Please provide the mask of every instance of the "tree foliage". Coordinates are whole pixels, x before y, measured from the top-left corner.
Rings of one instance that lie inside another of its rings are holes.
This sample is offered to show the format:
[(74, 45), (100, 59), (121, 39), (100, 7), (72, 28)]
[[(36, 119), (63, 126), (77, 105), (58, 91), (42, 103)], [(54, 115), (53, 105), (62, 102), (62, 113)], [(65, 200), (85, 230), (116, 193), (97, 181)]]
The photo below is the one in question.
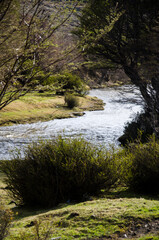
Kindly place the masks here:
[(60, 52), (57, 42), (56, 32), (67, 22), (74, 10), (74, 4), (61, 3), (58, 1), (32, 0), (22, 1), (24, 0), (0, 0), (0, 49), (1, 53), (0, 60), (0, 109), (4, 108), (8, 104), (33, 89), (39, 82), (39, 80), (46, 78), (50, 73), (55, 71), (58, 63), (64, 60), (71, 50), (66, 48), (65, 54)]
[(90, 0), (83, 12), (80, 18), (81, 23), (79, 28), (77, 29), (76, 33), (80, 38), (80, 45), (81, 49), (87, 56), (89, 60), (95, 58), (103, 60), (109, 65), (110, 63), (117, 68), (122, 67), (128, 77), (131, 79), (132, 83), (139, 87), (148, 110), (151, 114), (151, 123), (155, 133), (159, 136), (159, 70), (158, 66), (159, 54), (159, 40), (158, 36), (159, 32), (159, 2), (146, 0), (121, 0), (117, 1), (113, 0)]

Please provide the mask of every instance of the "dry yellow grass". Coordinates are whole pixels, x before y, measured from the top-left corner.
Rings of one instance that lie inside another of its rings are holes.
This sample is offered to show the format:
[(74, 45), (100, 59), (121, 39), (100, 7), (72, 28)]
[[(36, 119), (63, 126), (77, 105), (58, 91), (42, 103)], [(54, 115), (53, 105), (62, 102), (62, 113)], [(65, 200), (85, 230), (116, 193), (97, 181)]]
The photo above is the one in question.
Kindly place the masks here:
[(33, 122), (40, 121), (44, 121), (51, 120), (57, 118), (63, 118), (74, 117), (73, 112), (82, 112), (88, 110), (103, 110), (103, 102), (97, 98), (93, 98), (88, 96), (84, 97), (78, 97), (80, 102), (80, 106), (73, 109), (70, 109), (65, 105), (64, 96), (59, 96), (48, 94), (43, 94), (31, 93), (11, 103), (3, 109), (1, 110), (0, 115), (0, 125), (9, 125), (19, 123)]

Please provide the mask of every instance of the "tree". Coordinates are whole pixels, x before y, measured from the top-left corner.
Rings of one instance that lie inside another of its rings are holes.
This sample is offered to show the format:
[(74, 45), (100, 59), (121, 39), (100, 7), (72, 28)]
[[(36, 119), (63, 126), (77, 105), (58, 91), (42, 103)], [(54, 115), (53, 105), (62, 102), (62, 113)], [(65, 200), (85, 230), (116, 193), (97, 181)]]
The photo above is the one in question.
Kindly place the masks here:
[(39, 0), (0, 0), (0, 49), (1, 53), (0, 60), (0, 110), (13, 101), (17, 99), (36, 87), (39, 82), (49, 76), (50, 72), (53, 73), (56, 69), (58, 63), (63, 61), (72, 50), (68, 49), (63, 53), (61, 53), (55, 37), (56, 33), (70, 18), (75, 8), (75, 4), (71, 4), (66, 2)]
[(117, 68), (122, 67), (128, 77), (131, 79), (132, 83), (139, 87), (145, 103), (147, 111), (149, 112), (151, 117), (150, 121), (156, 135), (159, 136), (159, 64), (158, 66), (159, 58), (159, 40), (158, 36), (159, 32), (159, 2), (147, 0), (117, 0), (119, 1), (111, 0), (90, 0), (89, 2), (83, 11), (80, 18), (80, 26), (75, 33), (80, 37), (80, 47), (89, 60), (95, 58), (99, 59), (106, 62), (108, 66), (111, 64)]

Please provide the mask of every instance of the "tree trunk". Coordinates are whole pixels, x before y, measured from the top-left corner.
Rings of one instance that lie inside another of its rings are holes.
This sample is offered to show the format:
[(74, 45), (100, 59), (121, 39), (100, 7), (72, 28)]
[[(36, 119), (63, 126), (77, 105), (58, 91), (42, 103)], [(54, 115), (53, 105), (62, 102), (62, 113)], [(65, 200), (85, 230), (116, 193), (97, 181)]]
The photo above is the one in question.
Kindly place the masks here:
[[(153, 78), (152, 79), (150, 86), (148, 84), (148, 83), (143, 80), (139, 75), (137, 71), (137, 70), (132, 67), (128, 66), (123, 66), (126, 74), (131, 80), (132, 83), (139, 87), (141, 93), (144, 100), (146, 104), (146, 110), (150, 113), (151, 119), (150, 118), (150, 123), (155, 134), (158, 139), (159, 137), (159, 77), (158, 75)], [(149, 87), (151, 89), (151, 91), (147, 88)]]
[(154, 111), (155, 113), (154, 124), (155, 132), (158, 139), (159, 137), (159, 74), (156, 74), (151, 80), (152, 88), (154, 103)]

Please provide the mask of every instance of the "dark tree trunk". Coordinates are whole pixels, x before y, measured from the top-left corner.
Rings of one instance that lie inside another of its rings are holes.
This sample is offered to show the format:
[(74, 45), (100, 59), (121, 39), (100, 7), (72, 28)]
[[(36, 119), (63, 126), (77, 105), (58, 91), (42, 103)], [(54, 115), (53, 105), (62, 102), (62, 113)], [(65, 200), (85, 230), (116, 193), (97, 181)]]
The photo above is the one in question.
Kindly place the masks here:
[(141, 93), (144, 100), (146, 104), (146, 106), (145, 106), (150, 115), (151, 116), (150, 123), (157, 138), (159, 138), (159, 75), (153, 77), (150, 85), (142, 79), (141, 78), (138, 73), (137, 70), (130, 66), (124, 66), (124, 70), (126, 74), (131, 80), (132, 83), (139, 87)]
[(157, 74), (152, 78), (151, 82), (152, 86), (152, 95), (154, 102), (154, 113), (155, 111), (154, 120), (154, 126), (156, 135), (159, 139), (159, 74)]

